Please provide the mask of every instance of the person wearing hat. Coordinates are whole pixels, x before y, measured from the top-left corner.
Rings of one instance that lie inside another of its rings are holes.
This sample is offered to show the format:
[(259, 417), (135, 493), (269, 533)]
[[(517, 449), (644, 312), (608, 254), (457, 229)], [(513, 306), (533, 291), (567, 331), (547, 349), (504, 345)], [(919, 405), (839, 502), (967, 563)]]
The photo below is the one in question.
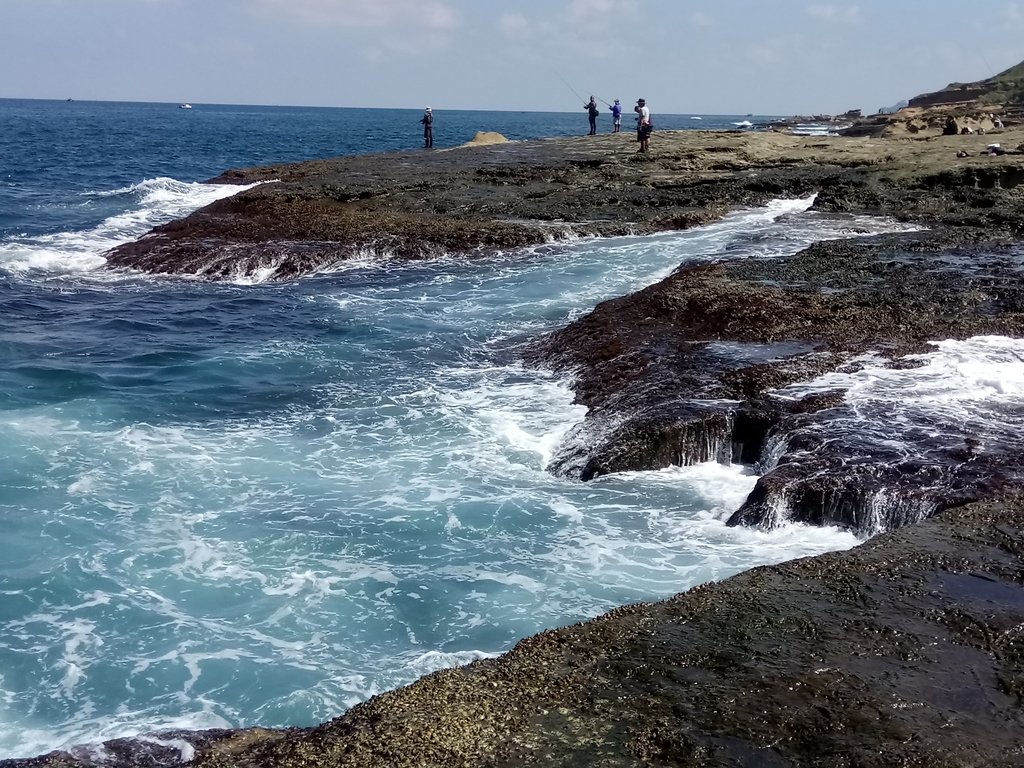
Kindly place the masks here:
[(424, 127), (424, 148), (433, 148), (433, 116), (431, 108), (429, 106), (425, 108), (424, 114), (420, 121)]
[(645, 99), (639, 98), (634, 109), (638, 116), (637, 121), (638, 130), (637, 139), (640, 144), (639, 152), (647, 152), (649, 148), (649, 137), (652, 130), (650, 111), (646, 104)]
[(588, 103), (583, 106), (588, 112), (589, 124), (590, 128), (589, 135), (596, 135), (597, 131), (597, 118), (599, 114), (599, 109), (597, 105), (595, 97), (592, 95)]
[(622, 109), (619, 99), (615, 99), (614, 104), (609, 107), (612, 113), (613, 119), (613, 133), (618, 133), (621, 129), (621, 117)]

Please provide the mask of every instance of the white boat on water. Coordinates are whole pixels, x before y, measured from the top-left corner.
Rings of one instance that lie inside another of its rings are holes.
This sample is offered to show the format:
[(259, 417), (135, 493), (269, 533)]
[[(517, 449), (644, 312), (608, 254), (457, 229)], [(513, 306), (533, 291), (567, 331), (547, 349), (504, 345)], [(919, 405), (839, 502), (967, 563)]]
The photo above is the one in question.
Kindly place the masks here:
[(802, 123), (794, 126), (789, 132), (794, 135), (805, 136), (838, 136), (840, 131), (850, 127), (850, 124), (844, 124), (840, 125), (832, 124), (810, 123)]
[(191, 104), (185, 103), (181, 103), (183, 104), (179, 104), (179, 109), (191, 109), (193, 108)]
[(693, 120), (702, 120), (702, 117), (698, 116), (691, 116), (690, 119)]

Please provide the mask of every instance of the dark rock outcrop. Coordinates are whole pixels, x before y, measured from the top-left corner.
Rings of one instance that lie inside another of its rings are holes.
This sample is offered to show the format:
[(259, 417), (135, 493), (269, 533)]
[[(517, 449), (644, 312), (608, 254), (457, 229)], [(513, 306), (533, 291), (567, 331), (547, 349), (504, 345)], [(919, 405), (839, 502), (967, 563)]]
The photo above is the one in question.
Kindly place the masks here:
[[(818, 139), (769, 133), (677, 132), (659, 132), (651, 155), (638, 155), (622, 134), (468, 147), (430, 153), (392, 153), (232, 171), (210, 181), (237, 184), (265, 183), (216, 202), (183, 219), (159, 227), (137, 241), (108, 252), (108, 265), (152, 272), (226, 279), (253, 276), (288, 279), (329, 268), (354, 257), (421, 259), (453, 254), (484, 255), (579, 235), (611, 236), (687, 228), (711, 221), (736, 206), (760, 205), (775, 197), (834, 192), (832, 199), (849, 209), (879, 212), (879, 200), (901, 216), (927, 219), (931, 207), (908, 192), (947, 170), (982, 179), (1002, 175), (1009, 183), (1024, 162), (1014, 157), (989, 158), (973, 157), (951, 164), (957, 149), (922, 142)], [(997, 210), (971, 207), (980, 224), (998, 216)]]
[(1024, 61), (986, 79), (968, 83), (952, 83), (941, 90), (919, 95), (909, 100), (909, 107), (930, 107), (939, 105), (975, 102), (987, 105), (1024, 106)]
[[(961, 339), (990, 334), (1024, 337), (1024, 290), (1019, 281), (1020, 248), (988, 239), (988, 233), (961, 228), (948, 232), (912, 233), (816, 244), (790, 259), (737, 261), (681, 269), (664, 281), (630, 296), (605, 302), (585, 317), (539, 341), (526, 355), (530, 361), (575, 373), (577, 399), (590, 408), (585, 422), (566, 440), (550, 469), (585, 481), (612, 472), (718, 460), (755, 464), (764, 474), (748, 501), (732, 516), (730, 523), (773, 527), (786, 520), (840, 526), (868, 535), (921, 519), (941, 509), (1000, 494), (1024, 481), (1024, 462), (1012, 445), (1017, 416), (1007, 412), (1006, 434), (979, 442), (969, 426), (934, 429), (927, 420), (892, 428), (885, 439), (868, 436), (839, 391), (795, 399), (779, 395), (790, 384), (836, 370), (856, 371), (858, 356), (871, 351), (893, 366), (907, 365), (906, 355), (925, 351), (932, 339)], [(886, 413), (874, 415), (884, 425)]]

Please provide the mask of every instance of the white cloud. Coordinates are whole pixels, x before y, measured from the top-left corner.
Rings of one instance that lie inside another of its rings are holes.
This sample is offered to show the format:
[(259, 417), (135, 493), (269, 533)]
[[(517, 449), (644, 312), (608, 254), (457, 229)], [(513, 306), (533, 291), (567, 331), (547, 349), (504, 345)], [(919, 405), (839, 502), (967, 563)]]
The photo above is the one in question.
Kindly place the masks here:
[(811, 16), (821, 21), (829, 23), (852, 24), (863, 24), (863, 17), (861, 9), (858, 5), (832, 4), (809, 5), (806, 12)]
[(714, 18), (700, 11), (695, 11), (690, 16), (690, 22), (693, 26), (701, 28), (708, 28), (713, 27), (716, 23)]
[(768, 43), (762, 43), (753, 46), (747, 50), (746, 55), (753, 62), (760, 65), (772, 65), (781, 62), (784, 58), (781, 48), (778, 44)]
[(614, 11), (616, 6), (615, 0), (572, 0), (567, 8), (566, 15), (571, 22), (580, 23), (586, 23), (596, 17), (602, 17), (606, 16)]
[(443, 0), (255, 0), (254, 7), (272, 18), (275, 23), (294, 23), (320, 28), (350, 29), (365, 30), (367, 34), (355, 35), (352, 44), (354, 53), (372, 61), (384, 61), (396, 55), (416, 55), (449, 49), (454, 41), (454, 33), (460, 26), (461, 20), (457, 12)]
[(417, 28), (431, 32), (449, 32), (459, 27), (459, 16), (450, 6), (440, 0), (257, 0), (257, 5), (269, 12), (287, 19), (346, 27), (387, 29), (392, 28)]
[(531, 16), (516, 12), (505, 12), (497, 17), (497, 26), (504, 37), (513, 40), (531, 39), (540, 49), (554, 46), (558, 53), (570, 56), (598, 57), (615, 55), (616, 47), (597, 44), (598, 40), (617, 33), (624, 27), (633, 26), (639, 17), (640, 0), (568, 0), (559, 11), (553, 11), (542, 16), (537, 15)]
[(565, 12), (565, 18), (570, 25), (588, 28), (592, 30), (605, 30), (611, 28), (616, 21), (634, 14), (638, 6), (637, 0), (571, 0)]
[(529, 36), (530, 32), (530, 22), (523, 14), (503, 14), (499, 20), (499, 26), (503, 34), (510, 37), (517, 38), (525, 38)]

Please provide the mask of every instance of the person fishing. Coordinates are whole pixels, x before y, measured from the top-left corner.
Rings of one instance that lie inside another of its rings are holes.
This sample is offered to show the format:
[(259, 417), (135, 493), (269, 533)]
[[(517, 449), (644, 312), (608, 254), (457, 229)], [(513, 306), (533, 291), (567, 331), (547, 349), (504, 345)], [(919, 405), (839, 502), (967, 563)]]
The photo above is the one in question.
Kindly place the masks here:
[(424, 127), (424, 148), (433, 148), (433, 116), (431, 107), (427, 106), (425, 109), (423, 116), (420, 121)]
[(621, 122), (622, 108), (619, 99), (615, 99), (614, 104), (609, 107), (612, 113), (613, 121), (613, 133), (618, 133), (621, 129)]
[(640, 144), (638, 152), (645, 153), (649, 150), (649, 138), (653, 129), (650, 111), (646, 104), (646, 99), (640, 98), (633, 110), (637, 113), (637, 139)]
[(590, 128), (589, 135), (595, 135), (597, 132), (597, 118), (600, 112), (594, 96), (592, 95), (588, 103), (583, 106), (588, 111), (589, 123)]

